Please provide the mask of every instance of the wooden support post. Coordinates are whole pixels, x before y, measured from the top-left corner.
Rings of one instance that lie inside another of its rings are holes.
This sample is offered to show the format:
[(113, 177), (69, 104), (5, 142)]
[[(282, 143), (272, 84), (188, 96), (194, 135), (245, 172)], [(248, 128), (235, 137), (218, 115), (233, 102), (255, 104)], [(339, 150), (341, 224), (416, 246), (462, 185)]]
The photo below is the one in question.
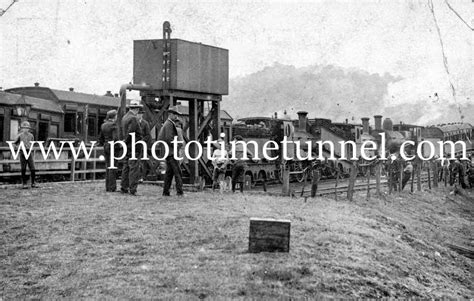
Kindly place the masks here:
[(411, 174), (411, 185), (410, 190), (412, 194), (414, 190), (414, 180), (417, 168), (418, 168), (418, 163), (414, 163), (413, 166), (414, 164), (413, 172)]
[(400, 194), (402, 191), (403, 174), (404, 167), (403, 165), (403, 161), (400, 160), (398, 163), (399, 165), (399, 177), (398, 190)]
[(308, 172), (304, 172), (304, 180), (303, 185), (301, 191), (300, 197), (303, 197), (304, 193), (304, 190), (306, 186), (307, 182), (307, 178)]
[(357, 173), (357, 165), (356, 161), (353, 161), (352, 164), (350, 172), (350, 176), (347, 194), (347, 197), (349, 201), (352, 201), (353, 199), (354, 186), (355, 184)]
[(316, 196), (317, 192), (320, 175), (319, 173), (319, 169), (315, 168), (313, 168), (312, 171), (311, 188), (311, 197), (313, 198)]
[(370, 165), (369, 168), (367, 170), (367, 189), (366, 200), (369, 201), (370, 199), (370, 176), (371, 174), (370, 169)]
[[(197, 136), (199, 124), (198, 123), (198, 99), (194, 99), (189, 101), (189, 136), (190, 141), (198, 141), (198, 136)], [(190, 184), (196, 184), (198, 179), (199, 173), (198, 164), (199, 164), (198, 160), (189, 160), (190, 170)], [(190, 147), (190, 155), (195, 158), (197, 154), (197, 148), (194, 142)]]
[(450, 176), (449, 173), (449, 168), (448, 170), (447, 165), (443, 165), (443, 173), (444, 181), (444, 185), (446, 188), (448, 181), (448, 176)]
[[(81, 164), (81, 171), (86, 171), (87, 169), (87, 163), (86, 161), (82, 161)], [(87, 172), (82, 172), (81, 174), (81, 178), (82, 180), (86, 180), (87, 178)], [(83, 159), (85, 159), (84, 157)]]
[(336, 177), (334, 190), (335, 196), (335, 201), (337, 201), (338, 200), (337, 195), (338, 182), (339, 178), (339, 170), (337, 167), (336, 172)]
[(93, 164), (93, 171), (92, 178), (95, 182), (96, 178), (96, 169), (97, 163), (96, 165), (97, 155), (96, 148), (94, 148), (93, 151), (93, 156), (94, 160), (92, 166)]
[(282, 178), (283, 182), (282, 189), (282, 195), (285, 196), (289, 196), (290, 194), (290, 179), (289, 168), (285, 165), (283, 165), (282, 170)]
[(436, 189), (438, 187), (439, 179), (439, 169), (438, 162), (436, 159), (433, 164), (433, 185)]
[(376, 179), (376, 192), (378, 196), (380, 196), (382, 195), (380, 187), (381, 177), (381, 161), (380, 161), (378, 162), (377, 162), (375, 167), (376, 173), (375, 175)]
[(73, 157), (71, 153), (71, 170), (70, 181), (74, 182), (75, 180), (75, 162), (74, 155)]
[(212, 115), (212, 121), (213, 125), (212, 132), (213, 138), (217, 140), (218, 139), (220, 138), (220, 132), (221, 134), (220, 127), (220, 101), (212, 101), (212, 111), (211, 109)]
[(422, 163), (420, 160), (419, 163), (417, 166), (416, 172), (417, 180), (417, 191), (421, 191), (421, 173)]
[(427, 164), (427, 168), (428, 182), (428, 187), (431, 191), (431, 162), (429, 161), (425, 164)]
[(392, 193), (393, 185), (393, 172), (391, 164), (391, 162), (388, 167), (388, 182), (389, 188), (388, 186), (389, 190), (388, 193), (390, 194)]
[(255, 218), (250, 218), (249, 241), (249, 253), (270, 252), (289, 252), (290, 248), (290, 232), (291, 222), (287, 220), (263, 219)]

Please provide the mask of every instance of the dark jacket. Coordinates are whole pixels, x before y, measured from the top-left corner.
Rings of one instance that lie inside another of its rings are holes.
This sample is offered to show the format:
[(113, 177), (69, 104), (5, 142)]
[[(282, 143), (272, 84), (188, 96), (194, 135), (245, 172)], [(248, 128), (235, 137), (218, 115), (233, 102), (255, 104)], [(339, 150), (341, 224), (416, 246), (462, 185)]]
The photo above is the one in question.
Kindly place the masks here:
[(122, 131), (124, 135), (124, 140), (128, 147), (129, 146), (131, 145), (131, 138), (130, 133), (135, 133), (135, 141), (138, 141), (143, 139), (142, 130), (139, 123), (139, 118), (130, 111), (128, 111), (124, 116), (122, 119), (121, 127), (122, 125)]
[(178, 132), (175, 123), (169, 119), (167, 119), (161, 128), (159, 133), (158, 136), (158, 140), (160, 140), (164, 142), (168, 145), (169, 152), (168, 157), (173, 155), (173, 146), (171, 142), (172, 142), (175, 136), (178, 136)]
[(146, 120), (142, 119), (139, 121), (142, 132), (142, 140), (147, 143), (147, 147), (150, 148), (151, 148), (152, 142), (150, 125)]
[(99, 145), (105, 145), (107, 142), (112, 141), (117, 141), (118, 139), (118, 129), (116, 123), (109, 120), (106, 120), (101, 126), (101, 130), (99, 140)]

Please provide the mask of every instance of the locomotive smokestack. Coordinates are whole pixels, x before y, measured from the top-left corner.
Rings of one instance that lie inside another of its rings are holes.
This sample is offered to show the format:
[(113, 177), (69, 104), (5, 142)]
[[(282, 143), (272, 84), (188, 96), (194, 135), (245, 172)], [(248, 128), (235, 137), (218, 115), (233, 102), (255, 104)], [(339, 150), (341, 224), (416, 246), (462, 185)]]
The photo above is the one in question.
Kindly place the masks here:
[(393, 131), (393, 123), (391, 119), (389, 118), (385, 118), (384, 122), (383, 123), (383, 130), (388, 131)]
[(369, 134), (369, 118), (367, 117), (363, 117), (365, 118), (360, 118), (362, 119), (363, 129), (363, 133), (365, 134)]
[(298, 130), (302, 132), (306, 132), (307, 116), (308, 112), (304, 111), (299, 111), (298, 113), (297, 111), (299, 121), (298, 128)]
[(38, 87), (40, 85), (39, 82), (35, 82), (34, 85), (36, 87)]
[(374, 116), (375, 124), (375, 130), (382, 130), (382, 116), (380, 115), (376, 115)]
[(73, 92), (75, 90), (73, 89), (75, 88), (71, 87), (70, 86), (69, 91)]

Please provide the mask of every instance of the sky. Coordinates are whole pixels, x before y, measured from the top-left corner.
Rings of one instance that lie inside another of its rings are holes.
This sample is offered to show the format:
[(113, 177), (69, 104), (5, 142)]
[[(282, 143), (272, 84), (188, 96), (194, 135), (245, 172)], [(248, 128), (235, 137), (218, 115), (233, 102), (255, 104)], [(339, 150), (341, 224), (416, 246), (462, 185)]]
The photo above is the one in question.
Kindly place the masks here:
[[(382, 75), (386, 73), (403, 79), (390, 85), (386, 97), (395, 103), (404, 103), (429, 97), (437, 93), (443, 102), (464, 102), (473, 101), (472, 50), (473, 32), (449, 9), (444, 0), (433, 0), (435, 12), (445, 49), (450, 75), (445, 70), (438, 33), (427, 0), (373, 1), (207, 1), (85, 0), (18, 0), (0, 18), (0, 85), (3, 89), (19, 86), (31, 86), (34, 82), (59, 89), (74, 87), (76, 91), (103, 95), (108, 90), (117, 93), (120, 85), (132, 81), (133, 39), (158, 39), (162, 37), (162, 23), (169, 20), (173, 31), (171, 37), (207, 44), (229, 49), (230, 78), (242, 77), (277, 63), (302, 67), (317, 64), (330, 64), (346, 68), (357, 68)], [(473, 3), (469, 0), (449, 0), (450, 5), (473, 27)], [(0, 8), (5, 9), (12, 0), (0, 0)], [(449, 84), (450, 79), (457, 94), (454, 100)]]

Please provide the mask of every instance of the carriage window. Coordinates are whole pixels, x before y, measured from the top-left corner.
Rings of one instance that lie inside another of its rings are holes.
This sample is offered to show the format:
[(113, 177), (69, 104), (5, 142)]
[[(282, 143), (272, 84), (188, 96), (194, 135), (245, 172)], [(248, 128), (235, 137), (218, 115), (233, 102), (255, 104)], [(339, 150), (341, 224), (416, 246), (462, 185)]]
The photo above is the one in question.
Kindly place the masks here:
[(4, 128), (3, 126), (4, 120), (4, 116), (2, 115), (0, 115), (0, 141), (4, 141), (4, 137), (3, 132)]
[(96, 128), (96, 116), (94, 115), (90, 115), (92, 116), (89, 116), (87, 121), (88, 123), (88, 135), (91, 136), (95, 136), (97, 135)]
[(104, 123), (106, 116), (107, 115), (99, 114), (98, 119), (98, 127), (100, 132), (100, 128), (103, 123)]
[(47, 141), (48, 137), (49, 129), (49, 122), (42, 122), (40, 121), (38, 125), (38, 135), (37, 140), (40, 141)]
[(77, 113), (77, 125), (76, 129), (78, 134), (82, 134), (83, 130), (83, 118), (84, 114), (82, 113)]
[(56, 124), (51, 124), (49, 128), (49, 138), (58, 138), (58, 125)]
[(19, 131), (19, 120), (13, 119), (11, 119), (10, 122), (10, 140), (13, 140), (17, 138)]
[(66, 113), (64, 119), (64, 131), (67, 132), (75, 132), (75, 122), (76, 116), (75, 112), (68, 112), (70, 113)]
[(36, 121), (33, 121), (29, 120), (30, 125), (31, 129), (30, 131), (33, 135), (35, 139), (37, 138), (36, 125)]

